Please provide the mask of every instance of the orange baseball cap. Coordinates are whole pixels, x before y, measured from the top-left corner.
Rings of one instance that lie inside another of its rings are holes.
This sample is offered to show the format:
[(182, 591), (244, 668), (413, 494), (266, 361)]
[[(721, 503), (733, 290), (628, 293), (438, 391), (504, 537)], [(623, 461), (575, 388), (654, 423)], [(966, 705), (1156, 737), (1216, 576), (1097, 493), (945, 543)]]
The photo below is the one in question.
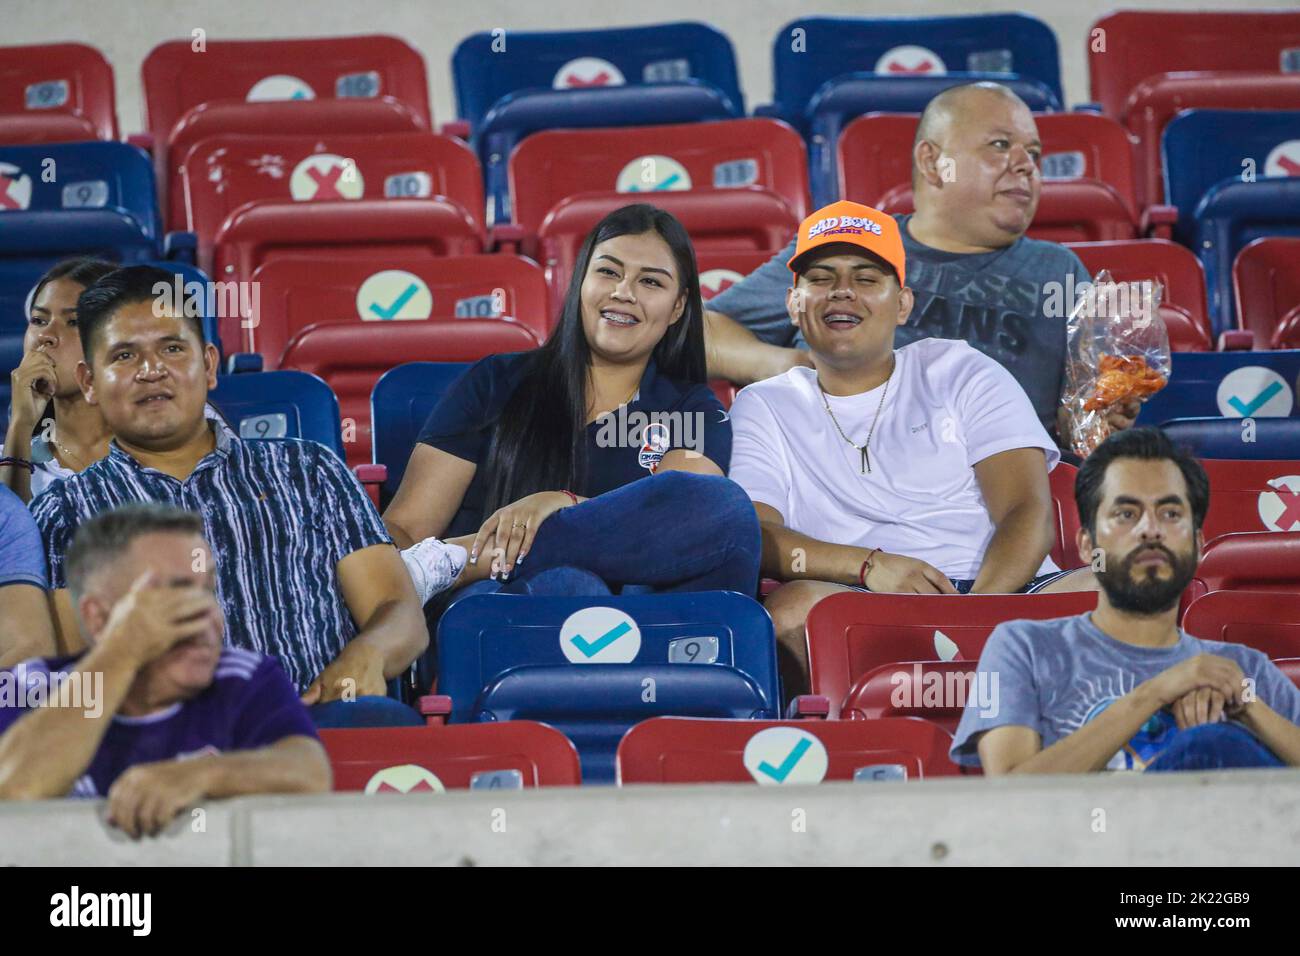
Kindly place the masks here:
[(795, 253), (786, 264), (798, 276), (797, 264), (806, 254), (824, 245), (846, 243), (858, 246), (887, 263), (896, 271), (900, 285), (905, 284), (905, 256), (899, 226), (893, 217), (876, 209), (849, 201), (839, 201), (823, 207), (810, 215), (800, 224)]

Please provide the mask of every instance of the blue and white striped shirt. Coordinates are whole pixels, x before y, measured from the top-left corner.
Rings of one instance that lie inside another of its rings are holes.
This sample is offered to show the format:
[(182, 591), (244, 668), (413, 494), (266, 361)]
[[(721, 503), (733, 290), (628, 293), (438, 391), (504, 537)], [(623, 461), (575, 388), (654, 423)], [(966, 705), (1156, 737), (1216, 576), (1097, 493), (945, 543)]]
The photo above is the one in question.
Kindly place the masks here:
[(298, 692), (302, 692), (358, 631), (342, 596), (336, 565), (356, 550), (392, 541), (361, 485), (331, 451), (314, 442), (292, 439), (241, 440), (225, 429), (216, 429), (217, 446), (183, 482), (140, 464), (113, 442), (108, 455), (77, 475), (55, 483), (30, 505), (44, 540), (52, 589), (65, 588), (64, 557), (79, 524), (96, 514), (129, 502), (150, 501), (166, 503), (200, 514), (216, 563), (218, 597), (226, 618), (226, 643), (278, 658)]

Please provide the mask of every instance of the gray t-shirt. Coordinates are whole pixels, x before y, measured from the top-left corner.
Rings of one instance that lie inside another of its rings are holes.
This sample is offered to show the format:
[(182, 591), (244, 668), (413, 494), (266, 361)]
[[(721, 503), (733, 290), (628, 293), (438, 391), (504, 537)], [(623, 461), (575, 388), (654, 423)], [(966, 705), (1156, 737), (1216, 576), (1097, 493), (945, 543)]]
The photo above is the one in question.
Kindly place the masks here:
[[(906, 284), (914, 291), (915, 305), (908, 323), (895, 331), (895, 348), (926, 337), (961, 339), (1003, 365), (1022, 384), (1047, 432), (1054, 435), (1066, 355), (1066, 314), (1072, 304), (1064, 297), (1073, 275), (1073, 287), (1092, 279), (1075, 253), (1059, 244), (1023, 237), (1001, 251), (975, 254), (947, 253), (919, 243), (907, 232), (910, 215), (898, 216), (906, 257)], [(792, 278), (786, 263), (794, 253), (794, 240), (786, 249), (708, 303), (708, 307), (739, 322), (764, 341), (786, 347), (807, 347), (786, 313), (785, 298)]]
[[(1025, 726), (1039, 733), (1044, 750), (1074, 732), (1135, 687), (1181, 661), (1200, 654), (1212, 654), (1236, 661), (1246, 677), (1254, 680), (1256, 697), (1289, 721), (1300, 724), (1300, 690), (1260, 651), (1240, 644), (1201, 640), (1181, 631), (1177, 644), (1163, 648), (1139, 647), (1116, 640), (1098, 629), (1088, 613), (1054, 620), (1019, 620), (1003, 623), (993, 631), (981, 655), (973, 689), (955, 735), (950, 756), (961, 765), (979, 766), (976, 736), (999, 726)], [(1107, 769), (1143, 769), (1167, 747), (1178, 730), (1171, 712), (1162, 709), (1108, 762)]]

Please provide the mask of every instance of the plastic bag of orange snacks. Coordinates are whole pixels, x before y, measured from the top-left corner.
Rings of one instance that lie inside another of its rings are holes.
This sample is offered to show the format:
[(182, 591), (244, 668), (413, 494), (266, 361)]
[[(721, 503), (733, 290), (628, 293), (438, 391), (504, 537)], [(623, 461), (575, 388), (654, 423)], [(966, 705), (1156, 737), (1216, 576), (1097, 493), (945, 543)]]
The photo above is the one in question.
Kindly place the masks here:
[(1156, 281), (1115, 282), (1107, 270), (1097, 274), (1093, 284), (1082, 289), (1077, 304), (1067, 320), (1067, 350), (1066, 383), (1061, 402), (1064, 407), (1062, 423), (1072, 448), (1081, 457), (1086, 457), (1112, 432), (1106, 417), (1111, 410), (1130, 401), (1143, 401), (1166, 385), (1171, 368), (1168, 332), (1158, 311), (1164, 288)]

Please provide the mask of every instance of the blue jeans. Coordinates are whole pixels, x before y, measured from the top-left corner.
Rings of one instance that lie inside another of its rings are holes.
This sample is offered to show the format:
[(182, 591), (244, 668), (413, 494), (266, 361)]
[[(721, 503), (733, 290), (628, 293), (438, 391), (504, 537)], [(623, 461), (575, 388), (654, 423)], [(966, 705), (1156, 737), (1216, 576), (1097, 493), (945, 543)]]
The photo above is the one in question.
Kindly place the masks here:
[(319, 729), (382, 727), (425, 726), (425, 720), (412, 708), (388, 696), (359, 696), (353, 701), (336, 700), (309, 706), (310, 716)]
[(1176, 734), (1168, 747), (1147, 768), (1147, 772), (1241, 768), (1280, 767), (1285, 764), (1249, 731), (1238, 724), (1224, 722), (1201, 725), (1185, 729)]
[[(453, 600), (472, 594), (495, 593), (559, 596), (595, 596), (628, 593), (729, 590), (753, 596), (757, 589), (762, 539), (753, 505), (741, 487), (725, 477), (669, 472), (641, 479), (550, 515), (539, 529), (525, 561), (513, 568), (508, 581), (482, 580), (458, 590)], [(491, 552), (484, 552), (478, 560), (491, 561)]]

